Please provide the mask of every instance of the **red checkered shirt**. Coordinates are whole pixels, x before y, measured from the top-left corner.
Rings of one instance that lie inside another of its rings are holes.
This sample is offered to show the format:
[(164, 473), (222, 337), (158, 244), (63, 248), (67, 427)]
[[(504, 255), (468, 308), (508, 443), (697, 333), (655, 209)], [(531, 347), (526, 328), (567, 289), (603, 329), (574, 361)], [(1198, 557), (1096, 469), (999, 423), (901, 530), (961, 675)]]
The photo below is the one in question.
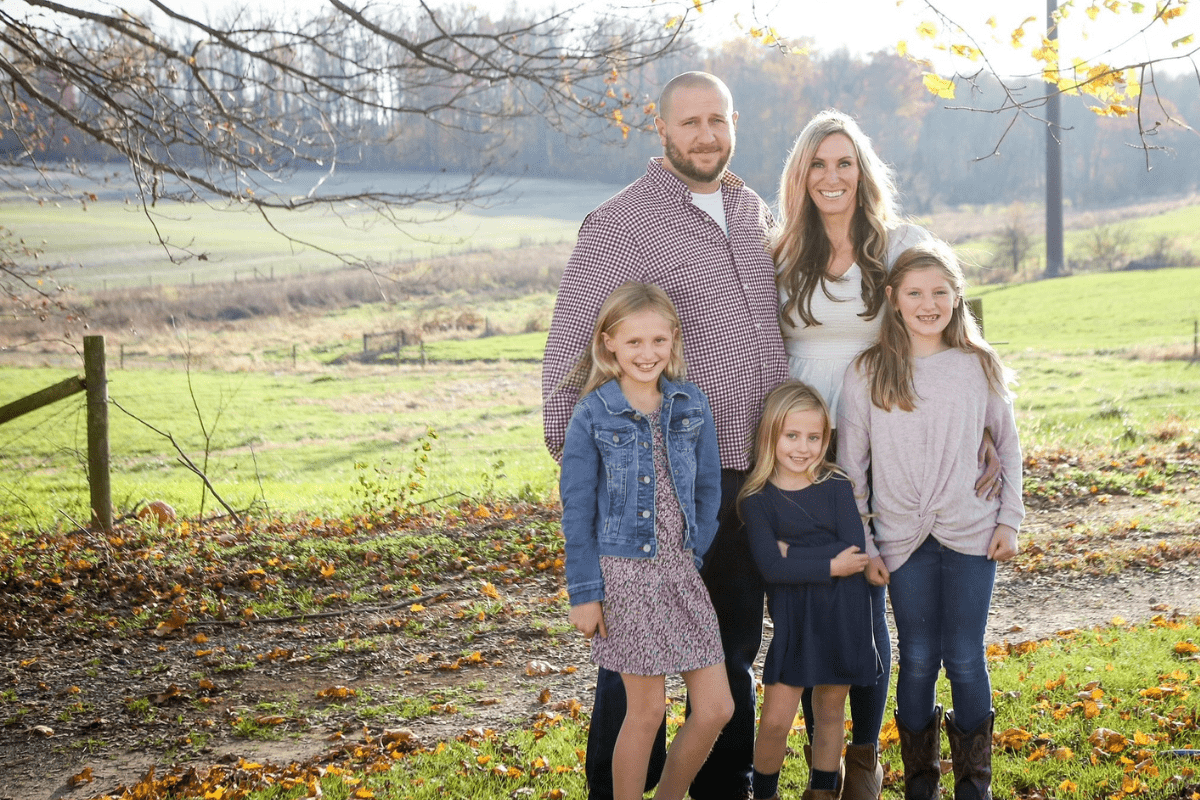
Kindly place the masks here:
[(722, 467), (744, 471), (749, 465), (749, 446), (767, 391), (788, 378), (788, 364), (780, 333), (773, 262), (765, 244), (773, 220), (765, 204), (741, 179), (726, 171), (721, 188), (729, 237), (709, 215), (694, 206), (689, 188), (653, 158), (645, 175), (597, 208), (584, 220), (559, 288), (543, 362), (542, 381), (544, 436), (551, 455), (560, 462), (565, 431), (577, 397), (577, 389), (560, 385), (589, 342), (600, 306), (614, 288), (629, 280), (656, 283), (669, 294), (681, 317), (688, 379), (696, 383), (709, 398), (715, 419)]

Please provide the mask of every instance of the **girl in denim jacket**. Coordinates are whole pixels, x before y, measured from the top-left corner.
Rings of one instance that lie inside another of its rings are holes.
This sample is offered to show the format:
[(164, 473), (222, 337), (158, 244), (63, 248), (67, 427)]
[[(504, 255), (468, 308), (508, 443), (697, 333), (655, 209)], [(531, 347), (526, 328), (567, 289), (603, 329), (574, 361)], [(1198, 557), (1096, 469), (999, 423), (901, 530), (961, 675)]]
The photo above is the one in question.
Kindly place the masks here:
[(733, 711), (716, 615), (697, 568), (715, 535), (721, 490), (716, 431), (708, 401), (698, 387), (685, 381), (680, 319), (667, 294), (656, 285), (629, 282), (616, 289), (600, 309), (590, 347), (568, 379), (584, 384), (566, 433), (560, 485), (571, 623), (593, 643), (593, 662), (621, 674), (627, 696), (627, 712), (613, 752), (614, 800), (639, 800), (643, 795), (651, 749), (665, 713), (665, 674), (681, 674), (688, 689), (692, 710), (671, 744), (655, 798), (681, 799)]

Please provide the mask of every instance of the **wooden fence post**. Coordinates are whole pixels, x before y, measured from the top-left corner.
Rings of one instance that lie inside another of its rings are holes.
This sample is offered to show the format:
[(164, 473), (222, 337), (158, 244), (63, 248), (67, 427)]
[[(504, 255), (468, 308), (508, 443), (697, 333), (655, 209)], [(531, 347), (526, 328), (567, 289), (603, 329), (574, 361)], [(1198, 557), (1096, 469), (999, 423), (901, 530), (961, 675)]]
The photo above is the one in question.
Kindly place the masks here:
[(103, 336), (84, 336), (84, 361), (87, 398), (88, 472), (93, 525), (110, 532), (113, 526), (109, 464), (109, 450), (107, 405), (108, 401), (105, 356), (105, 341)]

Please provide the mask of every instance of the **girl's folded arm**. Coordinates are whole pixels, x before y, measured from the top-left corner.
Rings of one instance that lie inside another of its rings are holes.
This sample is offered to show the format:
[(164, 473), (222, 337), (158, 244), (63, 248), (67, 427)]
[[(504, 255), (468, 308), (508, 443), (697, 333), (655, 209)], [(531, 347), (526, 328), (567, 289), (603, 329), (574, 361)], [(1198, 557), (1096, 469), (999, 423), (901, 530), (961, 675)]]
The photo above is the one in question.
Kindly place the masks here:
[(778, 527), (768, 499), (761, 494), (751, 496), (743, 500), (741, 512), (746, 525), (751, 549), (757, 565), (765, 581), (774, 584), (830, 583), (831, 579), (829, 561), (845, 547), (839, 543), (814, 548), (804, 548), (790, 547), (787, 558), (782, 557), (777, 544)]

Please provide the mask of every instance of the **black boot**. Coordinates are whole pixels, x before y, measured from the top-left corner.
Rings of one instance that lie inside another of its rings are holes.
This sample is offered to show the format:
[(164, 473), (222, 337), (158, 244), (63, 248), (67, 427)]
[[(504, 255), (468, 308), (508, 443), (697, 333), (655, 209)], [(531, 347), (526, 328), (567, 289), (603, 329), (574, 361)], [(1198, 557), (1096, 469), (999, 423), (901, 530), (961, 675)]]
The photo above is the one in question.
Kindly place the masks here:
[(899, 734), (904, 772), (904, 800), (935, 800), (940, 794), (941, 761), (940, 756), (940, 735), (942, 716), (942, 706), (936, 706), (932, 717), (923, 730), (915, 731), (908, 729), (896, 714), (895, 720)]
[(952, 756), (954, 777), (954, 800), (992, 800), (991, 784), (992, 774), (992, 752), (994, 717), (994, 710), (974, 730), (967, 732), (960, 730), (955, 723), (954, 711), (946, 713), (945, 722)]

